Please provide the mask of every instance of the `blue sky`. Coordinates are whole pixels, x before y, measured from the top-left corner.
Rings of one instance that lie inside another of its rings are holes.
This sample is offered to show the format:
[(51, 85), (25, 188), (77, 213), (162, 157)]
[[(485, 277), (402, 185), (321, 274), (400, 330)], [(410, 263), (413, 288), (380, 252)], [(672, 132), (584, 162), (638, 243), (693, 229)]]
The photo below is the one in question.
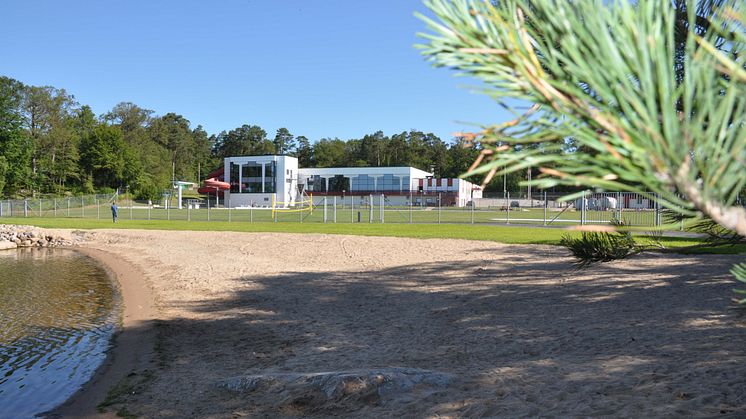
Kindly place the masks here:
[(276, 129), (285, 126), (295, 135), (305, 135), (313, 141), (323, 137), (357, 138), (380, 129), (388, 135), (413, 128), (434, 133), (447, 140), (455, 131), (475, 129), (467, 123), (492, 123), (509, 118), (490, 98), (471, 92), (476, 81), (455, 77), (453, 71), (432, 68), (412, 45), (419, 42), (415, 32), (426, 30), (424, 24), (413, 16), (414, 11), (426, 11), (420, 0), (342, 1), (338, 0), (100, 1), (5, 0), (0, 18), (0, 73), (31, 85), (52, 85), (74, 94), (79, 102), (90, 105), (98, 115), (122, 101), (130, 101), (161, 115), (171, 111), (185, 116), (195, 126), (201, 123), (210, 134), (248, 124), (261, 125), (272, 138)]

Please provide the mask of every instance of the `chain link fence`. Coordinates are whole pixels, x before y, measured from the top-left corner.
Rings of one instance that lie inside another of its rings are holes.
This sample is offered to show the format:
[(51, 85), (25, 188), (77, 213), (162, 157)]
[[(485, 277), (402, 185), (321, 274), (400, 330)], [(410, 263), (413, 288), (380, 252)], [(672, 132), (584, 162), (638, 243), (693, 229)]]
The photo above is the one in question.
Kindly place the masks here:
[(501, 197), (476, 198), (463, 207), (452, 206), (453, 199), (446, 194), (431, 193), (427, 194), (420, 193), (391, 195), (379, 194), (332, 196), (313, 196), (312, 205), (275, 211), (266, 207), (225, 208), (222, 199), (218, 206), (214, 200), (184, 199), (181, 210), (167, 200), (157, 205), (147, 201), (130, 200), (116, 194), (0, 201), (0, 218), (23, 217), (111, 219), (111, 203), (117, 200), (119, 220), (174, 220), (197, 221), (256, 222), (373, 223), (412, 223), (522, 224), (552, 226), (606, 224), (618, 219), (631, 226), (654, 227), (664, 224), (661, 208), (648, 196), (627, 192), (586, 193), (573, 201), (559, 202), (560, 195), (540, 192), (529, 196), (507, 192)]

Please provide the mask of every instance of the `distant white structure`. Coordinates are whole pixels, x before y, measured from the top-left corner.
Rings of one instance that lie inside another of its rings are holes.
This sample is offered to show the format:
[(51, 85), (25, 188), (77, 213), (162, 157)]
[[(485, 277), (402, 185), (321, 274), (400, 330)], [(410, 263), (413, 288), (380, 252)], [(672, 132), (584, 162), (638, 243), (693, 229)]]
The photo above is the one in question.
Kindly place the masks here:
[(592, 196), (588, 198), (577, 198), (574, 204), (575, 208), (579, 210), (584, 208), (587, 210), (592, 210), (597, 211), (618, 209), (618, 203), (616, 198), (608, 196)]
[(441, 196), (441, 205), (463, 207), (471, 204), (472, 200), (481, 199), (483, 191), (481, 187), (463, 179), (455, 178), (443, 178), (441, 179), (430, 178), (420, 180), (418, 187), (424, 194), (429, 196), (425, 198), (425, 204), (433, 204), (433, 197)]
[(185, 189), (193, 189), (196, 184), (192, 182), (178, 181), (172, 181), (172, 187), (177, 190), (177, 205), (178, 209), (182, 209), (182, 191)]

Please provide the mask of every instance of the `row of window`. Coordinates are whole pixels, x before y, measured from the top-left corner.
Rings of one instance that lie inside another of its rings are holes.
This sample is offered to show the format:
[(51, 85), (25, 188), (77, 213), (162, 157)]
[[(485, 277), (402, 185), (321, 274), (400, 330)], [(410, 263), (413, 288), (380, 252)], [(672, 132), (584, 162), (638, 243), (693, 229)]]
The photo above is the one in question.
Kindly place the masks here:
[(328, 191), (325, 177), (318, 175), (314, 175), (307, 178), (306, 183), (306, 190), (310, 192), (341, 192), (345, 191), (358, 192), (395, 192), (408, 191), (410, 182), (409, 176), (395, 176), (391, 174), (380, 176), (377, 180), (372, 176), (363, 174), (361, 175), (347, 177), (340, 175), (333, 176), (328, 179)]
[(230, 193), (276, 193), (276, 162), (270, 162), (264, 165), (264, 177), (262, 177), (262, 164), (250, 162), (242, 165), (234, 163), (230, 163)]

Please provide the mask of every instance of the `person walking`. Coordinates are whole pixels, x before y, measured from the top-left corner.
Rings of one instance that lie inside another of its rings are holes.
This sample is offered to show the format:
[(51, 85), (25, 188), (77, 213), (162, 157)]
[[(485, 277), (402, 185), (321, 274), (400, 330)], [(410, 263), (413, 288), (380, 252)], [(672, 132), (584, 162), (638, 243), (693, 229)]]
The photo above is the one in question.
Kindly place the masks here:
[(117, 202), (112, 202), (111, 209), (113, 221), (115, 223), (117, 222), (118, 214), (118, 207), (116, 203)]

